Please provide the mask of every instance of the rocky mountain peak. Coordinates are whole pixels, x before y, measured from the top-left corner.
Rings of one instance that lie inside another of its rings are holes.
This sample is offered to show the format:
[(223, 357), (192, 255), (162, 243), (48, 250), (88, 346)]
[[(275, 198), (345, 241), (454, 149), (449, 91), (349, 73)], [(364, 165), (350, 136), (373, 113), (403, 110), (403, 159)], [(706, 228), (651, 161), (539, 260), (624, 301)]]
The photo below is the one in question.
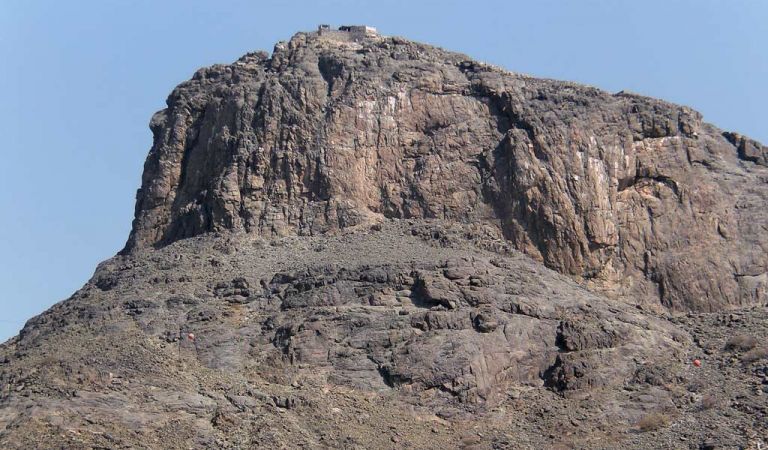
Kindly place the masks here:
[(513, 74), (454, 53), (395, 37), (385, 37), (363, 28), (321, 29), (296, 34), (286, 43), (278, 43), (271, 57), (264, 52), (250, 53), (234, 63), (203, 68), (169, 95), (168, 107), (153, 116), (150, 126), (155, 136), (137, 197), (136, 216), (125, 251), (162, 245), (211, 231), (243, 232), (267, 236), (310, 235), (393, 219), (417, 218), (488, 224), (517, 248), (561, 272), (572, 275), (613, 296), (632, 296), (679, 309), (717, 309), (730, 305), (765, 302), (766, 220), (752, 205), (765, 205), (765, 146), (702, 122), (701, 115), (689, 108), (622, 92), (614, 95), (591, 87)]
[(251, 52), (231, 64), (203, 68), (175, 89), (149, 123), (154, 137), (137, 196), (135, 221), (124, 251), (98, 266), (92, 279), (68, 299), (29, 321), (18, 336), (0, 346), (0, 448), (655, 448), (758, 448), (767, 430), (768, 248), (768, 171), (765, 146), (740, 134), (718, 130), (689, 108), (625, 92), (611, 94), (591, 87), (511, 73), (461, 55), (360, 27), (320, 28), (276, 45), (273, 53)]

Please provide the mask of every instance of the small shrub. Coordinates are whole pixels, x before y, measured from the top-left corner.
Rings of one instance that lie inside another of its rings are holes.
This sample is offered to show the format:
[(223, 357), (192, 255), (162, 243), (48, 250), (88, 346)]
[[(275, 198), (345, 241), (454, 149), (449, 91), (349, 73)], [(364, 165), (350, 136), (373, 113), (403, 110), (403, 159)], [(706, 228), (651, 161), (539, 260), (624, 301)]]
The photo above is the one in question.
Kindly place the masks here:
[(711, 394), (707, 394), (702, 397), (701, 402), (701, 408), (707, 410), (717, 407), (719, 403), (717, 397)]
[(751, 350), (757, 346), (758, 340), (752, 336), (744, 334), (739, 334), (728, 339), (725, 345), (725, 350), (732, 351), (747, 351)]
[(763, 347), (759, 348), (755, 348), (749, 351), (742, 356), (741, 359), (744, 364), (748, 364), (759, 360), (768, 358), (768, 347)]
[(637, 425), (639, 430), (643, 432), (654, 431), (659, 429), (665, 426), (669, 423), (669, 417), (662, 413), (654, 412), (655, 413), (650, 413), (640, 419)]

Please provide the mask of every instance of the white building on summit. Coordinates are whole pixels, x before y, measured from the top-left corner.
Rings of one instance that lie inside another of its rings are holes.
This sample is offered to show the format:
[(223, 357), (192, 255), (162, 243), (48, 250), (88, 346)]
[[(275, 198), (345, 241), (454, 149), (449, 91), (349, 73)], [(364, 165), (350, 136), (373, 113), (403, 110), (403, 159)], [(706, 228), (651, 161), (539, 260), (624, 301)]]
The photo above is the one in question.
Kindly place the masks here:
[(373, 37), (378, 36), (377, 28), (364, 25), (342, 25), (337, 29), (333, 29), (330, 25), (322, 24), (318, 26), (317, 34), (321, 36), (330, 36), (337, 37), (358, 38)]

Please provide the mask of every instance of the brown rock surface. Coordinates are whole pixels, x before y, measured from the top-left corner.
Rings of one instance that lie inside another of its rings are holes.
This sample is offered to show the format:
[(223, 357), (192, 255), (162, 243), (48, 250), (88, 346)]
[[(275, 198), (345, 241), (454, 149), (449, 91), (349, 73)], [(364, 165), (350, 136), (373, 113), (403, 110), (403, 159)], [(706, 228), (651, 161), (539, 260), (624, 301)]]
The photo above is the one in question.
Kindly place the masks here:
[[(720, 314), (676, 316), (656, 314), (600, 296), (517, 252), (479, 250), (500, 242), (473, 228), (437, 221), (394, 221), (378, 226), (322, 235), (265, 240), (254, 235), (208, 235), (112, 258), (100, 265), (91, 281), (66, 301), (28, 322), (21, 334), (0, 347), (0, 448), (420, 448), (476, 446), (480, 448), (685, 448), (706, 442), (746, 445), (768, 432), (768, 359), (745, 362), (748, 348), (725, 345), (731, 335), (751, 336), (742, 342), (765, 342), (768, 319), (766, 308)], [(648, 415), (664, 417), (664, 428), (640, 434), (639, 422)], [(696, 357), (704, 362), (698, 370), (690, 362)], [(701, 407), (703, 398), (717, 406)]]
[(763, 212), (768, 201), (766, 150), (761, 144), (702, 122), (700, 114), (688, 108), (626, 93), (612, 95), (593, 88), (510, 73), (440, 49), (399, 39), (376, 36), (352, 40), (301, 32), (286, 43), (279, 43), (271, 57), (263, 53), (248, 54), (235, 63), (202, 69), (170, 94), (167, 108), (152, 117), (154, 144), (147, 160), (133, 228), (126, 250), (161, 245), (209, 231), (243, 231), (265, 236), (308, 235), (389, 218), (432, 218), (496, 226), (514, 246), (558, 271), (578, 277), (611, 296), (656, 303), (679, 310), (712, 310), (766, 302), (768, 218)]

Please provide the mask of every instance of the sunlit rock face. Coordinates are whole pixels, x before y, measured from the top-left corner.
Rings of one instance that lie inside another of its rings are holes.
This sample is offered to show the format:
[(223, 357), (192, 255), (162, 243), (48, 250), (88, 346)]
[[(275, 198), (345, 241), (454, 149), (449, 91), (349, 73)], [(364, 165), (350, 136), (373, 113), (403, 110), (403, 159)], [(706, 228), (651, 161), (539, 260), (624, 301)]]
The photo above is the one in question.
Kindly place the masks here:
[(373, 33), (350, 36), (335, 32), (296, 34), (288, 43), (279, 43), (270, 58), (266, 53), (250, 53), (234, 63), (202, 69), (170, 94), (167, 108), (153, 116), (151, 127), (155, 137), (137, 198), (136, 217), (126, 251), (169, 243), (206, 232), (230, 230), (267, 236), (310, 235), (393, 218), (439, 219), (466, 223), (484, 223), (495, 228), (518, 249), (562, 273), (572, 275), (610, 296), (677, 309), (712, 310), (766, 302), (768, 218), (763, 212), (768, 201), (765, 146), (737, 134), (721, 132), (688, 108), (626, 93), (610, 94), (590, 87), (510, 73), (434, 47)]

